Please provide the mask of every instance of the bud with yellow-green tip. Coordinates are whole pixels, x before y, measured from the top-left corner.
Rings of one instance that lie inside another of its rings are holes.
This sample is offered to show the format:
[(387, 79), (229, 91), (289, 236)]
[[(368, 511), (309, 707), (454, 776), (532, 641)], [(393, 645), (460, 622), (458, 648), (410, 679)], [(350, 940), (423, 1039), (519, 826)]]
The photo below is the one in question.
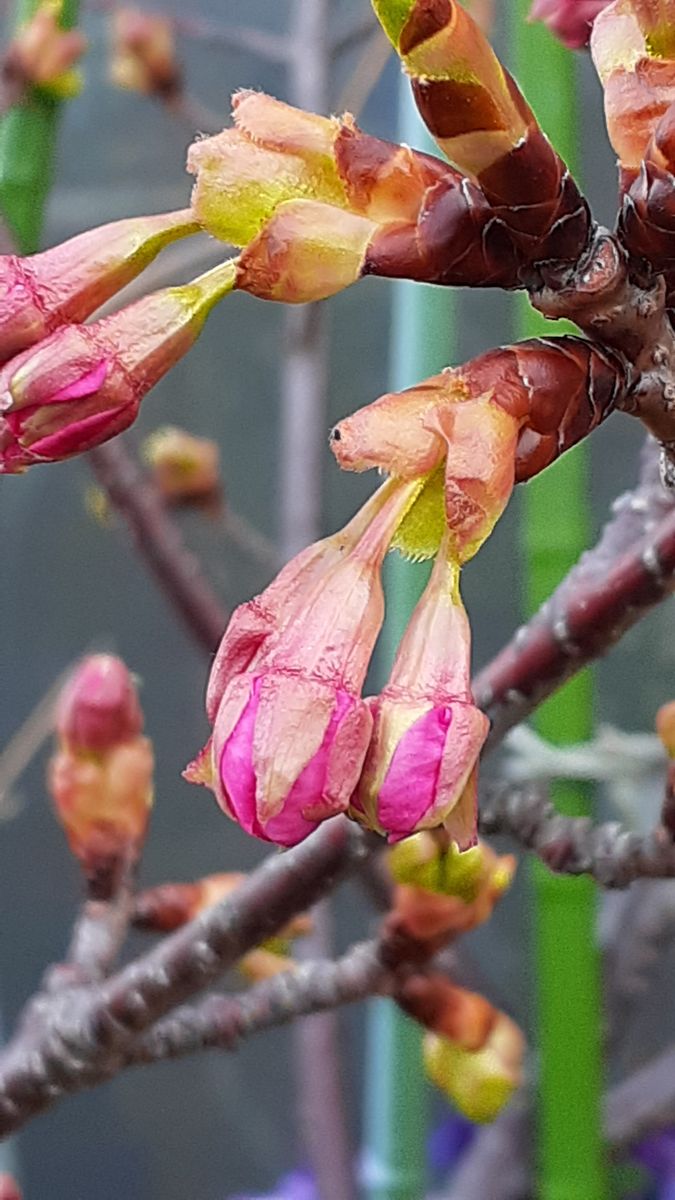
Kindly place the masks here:
[(433, 1033), (425, 1034), (423, 1051), (425, 1069), (429, 1078), (468, 1119), (477, 1123), (490, 1123), (499, 1115), (521, 1083), (525, 1042), (519, 1027), (504, 1014), (499, 1014), (484, 1045), (478, 1050), (465, 1049), (461, 1044)]

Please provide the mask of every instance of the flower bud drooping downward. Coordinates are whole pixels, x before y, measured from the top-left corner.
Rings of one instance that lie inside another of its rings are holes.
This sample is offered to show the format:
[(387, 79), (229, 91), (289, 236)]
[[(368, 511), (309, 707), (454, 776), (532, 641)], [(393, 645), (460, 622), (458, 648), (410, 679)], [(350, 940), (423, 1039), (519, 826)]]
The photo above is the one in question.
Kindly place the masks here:
[(476, 843), (476, 765), (490, 722), (473, 704), (470, 689), (470, 629), (458, 588), (459, 567), (447, 557), (448, 538), (444, 539), (428, 585), (403, 636), (389, 680), (381, 695), (369, 701), (374, 722), (373, 735), (361, 778), (351, 805), (355, 816), (371, 828), (384, 833), (395, 842), (417, 831), (442, 826), (462, 850)]
[(193, 345), (212, 306), (233, 288), (234, 264), (226, 262), (187, 285), (163, 290), (93, 324), (66, 326), (0, 368), (0, 474), (18, 473), (35, 464), (58, 461), (92, 448), (126, 429), (135, 420), (142, 398)]
[[(361, 517), (344, 530), (341, 539), (327, 541), (315, 558), (310, 549), (299, 556), (300, 570), (295, 575), (292, 563), (284, 571), (286, 596), (272, 585), (269, 607), (264, 593), (258, 600), (257, 637), (241, 638), (242, 625), (234, 616), (234, 653), (228, 653), (229, 629), (224, 636), (225, 651), (215, 663), (216, 681), (209, 689), (211, 706), (220, 697), (214, 721), (213, 739), (207, 749), (211, 784), (221, 807), (250, 833), (285, 846), (298, 843), (322, 820), (346, 810), (359, 775), (371, 733), (371, 717), (360, 693), (384, 613), (380, 573), (381, 564), (396, 527), (420, 485), (416, 484), (385, 484), (365, 507), (367, 522)], [(187, 776), (204, 782), (204, 764)]]
[(121, 870), (135, 861), (143, 845), (153, 796), (153, 752), (149, 740), (141, 734), (142, 716), (132, 678), (122, 661), (106, 654), (86, 658), (64, 688), (57, 710), (58, 749), (49, 766), (48, 781), (55, 808), (74, 855), (78, 858), (91, 887), (103, 899)]
[(152, 216), (126, 219), (90, 230), (48, 250), (28, 257), (0, 256), (0, 362), (39, 342), (62, 325), (82, 322), (144, 270), (162, 249), (173, 241), (195, 232), (198, 227), (189, 210)]

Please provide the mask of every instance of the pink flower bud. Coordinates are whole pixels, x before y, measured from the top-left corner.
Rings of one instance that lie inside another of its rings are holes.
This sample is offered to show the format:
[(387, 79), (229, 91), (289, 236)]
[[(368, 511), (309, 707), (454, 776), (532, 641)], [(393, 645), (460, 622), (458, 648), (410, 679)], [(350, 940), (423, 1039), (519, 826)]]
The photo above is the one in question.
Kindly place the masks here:
[(211, 308), (233, 286), (234, 266), (227, 262), (187, 285), (165, 289), (89, 326), (75, 325), (62, 328), (30, 350), (26, 350), (0, 369), (0, 473), (19, 473), (32, 464), (62, 460), (100, 444), (127, 428), (135, 420), (142, 398), (193, 345)]
[[(359, 696), (384, 613), (379, 569), (396, 527), (420, 487), (420, 483), (386, 483), (342, 533), (305, 551), (294, 560), (263, 595), (237, 611), (221, 645), (209, 683), (207, 706), (214, 724), (213, 739), (186, 776), (196, 782), (208, 782), (223, 809), (253, 835), (290, 846), (305, 838), (321, 820), (346, 810), (358, 779), (371, 733), (370, 711)], [(210, 778), (206, 777), (205, 758), (210, 761)]]
[(81, 322), (141, 273), (163, 247), (175, 240), (193, 233), (197, 227), (188, 210), (155, 216), (127, 219), (90, 230), (48, 250), (28, 257), (0, 256), (0, 361), (4, 361), (41, 340), (62, 325)]
[(132, 677), (122, 660), (111, 655), (101, 654), (91, 656), (84, 660), (64, 687), (59, 700), (56, 719), (57, 730), (61, 738), (76, 752), (99, 754), (136, 736), (142, 729), (143, 719)]
[(530, 21), (542, 21), (558, 39), (570, 49), (578, 49), (588, 45), (594, 19), (608, 4), (610, 0), (534, 0), (529, 17)]
[(22, 1200), (22, 1196), (19, 1188), (14, 1179), (9, 1174), (0, 1174), (0, 1200)]
[(458, 592), (458, 567), (448, 561), (446, 536), (427, 587), (404, 635), (387, 685), (380, 696), (370, 701), (374, 722), (373, 738), (352, 804), (354, 815), (372, 828), (387, 834), (394, 842), (420, 830), (443, 826), (462, 850), (476, 843), (476, 764), (489, 727), (488, 719), (474, 706), (470, 691), (470, 627)]
[(227, 691), (214, 725), (213, 754), (215, 792), (221, 806), (250, 834), (288, 847), (310, 835), (320, 821), (346, 810), (369, 743), (371, 722), (366, 704), (344, 688), (307, 676), (271, 671), (259, 676), (242, 675)]
[(56, 717), (58, 748), (49, 765), (48, 783), (58, 818), (65, 831), (71, 850), (80, 862), (89, 880), (111, 880), (121, 865), (131, 862), (138, 856), (144, 840), (153, 797), (153, 755), (151, 743), (141, 734), (143, 720), (132, 678), (122, 661), (106, 654), (86, 658), (65, 686), (58, 703)]

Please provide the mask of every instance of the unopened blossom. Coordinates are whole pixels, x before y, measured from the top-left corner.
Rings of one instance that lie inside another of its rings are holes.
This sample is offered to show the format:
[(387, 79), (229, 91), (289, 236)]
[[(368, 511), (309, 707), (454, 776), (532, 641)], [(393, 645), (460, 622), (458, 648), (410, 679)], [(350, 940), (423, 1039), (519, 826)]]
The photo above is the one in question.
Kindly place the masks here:
[(63, 687), (57, 704), (56, 727), (60, 738), (73, 752), (83, 754), (100, 754), (138, 735), (143, 727), (143, 718), (134, 681), (122, 660), (108, 653), (88, 656)]
[(9, 1174), (3, 1173), (0, 1176), (0, 1200), (22, 1200), (22, 1194), (15, 1180)]
[(365, 507), (368, 519), (353, 522), (332, 546), (299, 555), (301, 587), (292, 565), (283, 574), (289, 594), (285, 597), (273, 583), (270, 607), (263, 592), (255, 609), (245, 605), (244, 621), (233, 619), (234, 653), (228, 653), (229, 629), (224, 636), (225, 651), (215, 663), (216, 683), (209, 700), (220, 698), (214, 720), (212, 740), (188, 777), (211, 785), (222, 808), (251, 834), (282, 845), (294, 845), (312, 832), (320, 821), (345, 811), (358, 779), (371, 734), (371, 716), (360, 694), (384, 613), (380, 568), (395, 529), (420, 485), (387, 483)]
[(675, 101), (675, 5), (669, 0), (615, 0), (602, 11), (594, 22), (590, 45), (594, 63), (603, 85), (606, 122), (611, 143), (625, 172), (634, 173), (640, 166), (659, 121)]
[(433, 1033), (450, 1040), (467, 1050), (479, 1050), (485, 1045), (500, 1015), (483, 996), (456, 985), (444, 975), (430, 972), (425, 974), (414, 974), (400, 985), (396, 993), (397, 1002), (408, 1014)]
[(4, 77), (21, 89), (32, 86), (58, 99), (71, 98), (79, 93), (82, 83), (80, 74), (75, 66), (87, 48), (87, 40), (80, 31), (61, 28), (63, 0), (42, 0), (31, 17), (15, 33), (5, 53)]
[(598, 14), (607, 6), (610, 0), (534, 0), (529, 17), (530, 21), (542, 21), (564, 45), (571, 49), (580, 49), (588, 44), (593, 23)]
[(465, 1116), (477, 1123), (488, 1123), (494, 1120), (522, 1082), (522, 1068), (525, 1044), (521, 1030), (504, 1014), (499, 1012), (484, 1046), (476, 1050), (466, 1049), (459, 1043), (433, 1033), (426, 1033), (424, 1040), (424, 1065), (429, 1078)]
[(671, 701), (661, 706), (656, 715), (656, 731), (669, 757), (675, 759), (675, 701)]
[(513, 855), (498, 855), (483, 841), (462, 853), (445, 837), (427, 831), (403, 840), (389, 850), (386, 863), (396, 884), (393, 906), (401, 929), (414, 939), (453, 938), (470, 931), (489, 919), (496, 905), (510, 886), (516, 869), (516, 861)]
[(379, 696), (369, 700), (374, 725), (371, 744), (352, 804), (354, 815), (368, 826), (387, 835), (393, 843), (418, 831), (443, 826), (449, 838), (463, 850), (476, 843), (476, 793), (477, 761), (490, 725), (486, 717), (474, 706), (470, 688), (470, 627), (458, 590), (459, 567), (448, 555), (449, 537), (444, 539), (427, 588), (415, 609), (396, 656), (388, 682)]
[(160, 378), (184, 356), (196, 340), (211, 309), (233, 286), (233, 266), (227, 262), (188, 284), (151, 294), (122, 310), (91, 325), (71, 325), (59, 329), (36, 346), (19, 354), (0, 369), (0, 474), (18, 473), (35, 464), (57, 461), (91, 449), (126, 429), (135, 419), (142, 399)]
[(162, 249), (174, 241), (195, 232), (198, 227), (189, 210), (144, 217), (125, 219), (86, 231), (48, 250), (25, 257), (13, 255), (0, 256), (0, 363), (37, 343), (63, 325), (82, 322), (144, 270)]
[(133, 8), (118, 8), (112, 17), (112, 49), (109, 71), (112, 82), (120, 88), (166, 99), (174, 96), (180, 91), (182, 84), (182, 74), (176, 51), (174, 22), (170, 18), (159, 13), (151, 13)]
[(153, 755), (151, 743), (141, 734), (142, 718), (133, 682), (123, 662), (111, 656), (97, 655), (85, 659), (65, 686), (57, 708), (57, 751), (49, 763), (48, 782), (55, 809), (72, 851), (90, 880), (102, 875), (107, 878), (122, 864), (132, 862), (138, 856), (144, 840), (153, 796)]
[(422, 114), (438, 143), (451, 161), (472, 175), (479, 175), (512, 150), (524, 137), (532, 119), (530, 110), (508, 77), (477, 23), (462, 5), (454, 0), (429, 5), (428, 0), (373, 0), (373, 5), (383, 27), (401, 58), (405, 70), (411, 76), (415, 97)]
[(157, 430), (145, 440), (143, 448), (144, 456), (150, 467), (155, 484), (165, 500), (176, 504), (205, 501), (216, 496), (220, 488), (220, 453), (217, 443), (210, 439), (195, 436), (183, 429), (173, 426), (164, 426)]
[(404, 391), (385, 395), (341, 421), (332, 431), (331, 448), (342, 469), (361, 471), (375, 468), (405, 480), (427, 474), (424, 488), (397, 533), (395, 544), (411, 557), (428, 558), (435, 554), (447, 526), (452, 531), (455, 555), (461, 563), (474, 556), (507, 505), (515, 481), (529, 480), (586, 435), (612, 412), (631, 382), (621, 357), (593, 346), (584, 339), (567, 336), (553, 340), (537, 338), (492, 350), (454, 369), (448, 369)]
[(350, 285), (368, 269), (369, 252), (383, 229), (416, 221), (428, 189), (450, 175), (450, 170), (429, 156), (370, 137), (359, 130), (350, 114), (331, 119), (301, 111), (260, 93), (242, 92), (233, 97), (234, 128), (194, 143), (188, 154), (188, 170), (197, 177), (193, 195), (193, 212), (205, 229), (225, 242), (246, 247), (239, 260), (237, 286), (263, 298), (297, 303), (324, 298)]

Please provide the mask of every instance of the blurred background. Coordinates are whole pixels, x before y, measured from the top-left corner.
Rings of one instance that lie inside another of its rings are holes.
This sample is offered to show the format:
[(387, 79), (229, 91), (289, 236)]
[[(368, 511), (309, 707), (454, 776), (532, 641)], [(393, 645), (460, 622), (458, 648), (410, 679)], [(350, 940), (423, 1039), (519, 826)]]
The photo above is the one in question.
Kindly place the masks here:
[[(179, 773), (206, 738), (203, 695), (208, 665), (134, 554), (120, 520), (98, 516), (88, 464), (82, 459), (0, 481), (0, 533), (4, 562), (0, 594), (0, 745), (6, 744), (61, 672), (87, 649), (110, 648), (140, 676), (147, 728), (157, 752), (157, 801), (141, 877), (146, 884), (253, 866), (267, 851), (221, 816), (207, 792), (184, 783)], [(279, 1175), (302, 1162), (293, 1103), (293, 1039), (286, 1029), (255, 1038), (236, 1054), (212, 1054), (127, 1075), (103, 1088), (67, 1101), (23, 1131), (17, 1142), (18, 1167), (28, 1200), (223, 1200), (232, 1193), (270, 1190)], [(281, 544), (280, 363), (284, 348), (284, 313), (239, 294), (215, 311), (198, 345), (149, 396), (131, 436), (138, 443), (159, 424), (174, 423), (218, 441), (227, 506), (278, 548)], [(85, 6), (81, 23), (89, 41), (84, 92), (64, 109), (44, 243), (49, 246), (90, 226), (125, 216), (185, 206), (191, 189), (183, 161), (195, 129), (188, 117), (171, 113), (151, 99), (111, 87), (107, 77), (109, 12)], [(81, 885), (44, 793), (45, 750), (39, 753), (0, 807), (0, 994), (5, 1024), (12, 1022), (46, 965), (63, 953)], [(328, 449), (327, 432), (337, 419), (387, 390), (391, 285), (368, 279), (325, 305), (330, 339), (330, 369), (321, 478), (320, 532), (331, 532), (346, 520), (373, 487), (373, 477), (341, 475)], [(223, 44), (216, 32), (238, 22), (275, 32), (287, 29), (289, 4), (278, 0), (225, 0), (192, 0), (189, 8), (169, 0), (162, 10), (185, 20), (178, 46), (191, 96), (225, 125), (232, 90), (252, 86), (288, 99), (285, 68)], [(672, 695), (675, 663), (672, 599), (636, 628), (597, 671), (597, 717), (628, 731), (650, 730), (655, 709)], [(491, 539), (466, 572), (464, 596), (473, 621), (476, 667), (488, 661), (518, 625), (521, 607), (518, 495)], [(531, 1027), (527, 889), (523, 878), (470, 947), (497, 1000), (527, 1029)], [(264, 587), (274, 571), (235, 542), (222, 518), (193, 510), (177, 518), (228, 610)], [(603, 125), (600, 90), (587, 55), (579, 55), (579, 87), (583, 116), (582, 181), (598, 219), (613, 222), (616, 172)], [(641, 430), (627, 418), (615, 417), (591, 438), (593, 531), (599, 531), (614, 496), (635, 481)], [(502, 294), (459, 292), (452, 337), (463, 360), (511, 337), (511, 303)], [(197, 238), (166, 252), (142, 279), (150, 287), (184, 280), (219, 259), (219, 247)], [(363, 1010), (341, 1014), (346, 1084), (355, 1144), (359, 1141), (363, 1071)], [(395, 139), (399, 66), (390, 59), (377, 79), (358, 119), (371, 133)], [(336, 906), (338, 947), (363, 934), (371, 918), (359, 890), (342, 888)], [(635, 1063), (673, 1032), (660, 1005), (658, 1028), (648, 1007), (642, 1007), (627, 1054)], [(334, 63), (330, 107), (347, 101), (363, 46), (357, 42)], [(331, 0), (330, 23), (333, 34), (368, 14), (367, 0)], [(498, 14), (496, 39), (508, 64), (510, 55)]]

